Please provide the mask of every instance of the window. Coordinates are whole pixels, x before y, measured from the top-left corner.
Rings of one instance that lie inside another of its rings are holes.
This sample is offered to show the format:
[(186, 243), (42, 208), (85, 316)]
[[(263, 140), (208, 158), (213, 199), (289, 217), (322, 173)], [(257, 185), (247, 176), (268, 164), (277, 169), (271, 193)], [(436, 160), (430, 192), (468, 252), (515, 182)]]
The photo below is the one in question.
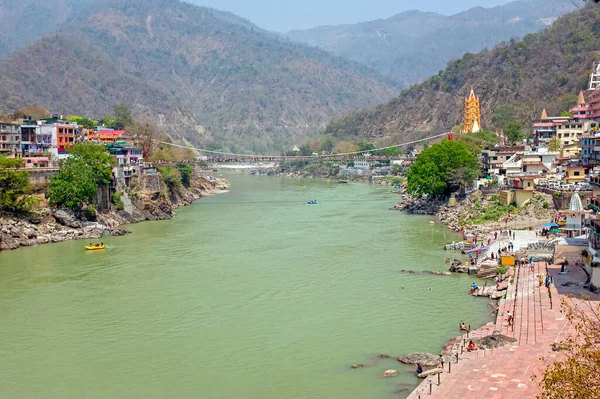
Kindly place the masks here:
[(558, 138), (562, 138), (562, 134), (559, 133), (558, 136)]
[(580, 176), (580, 171), (574, 171), (573, 175), (576, 176)]

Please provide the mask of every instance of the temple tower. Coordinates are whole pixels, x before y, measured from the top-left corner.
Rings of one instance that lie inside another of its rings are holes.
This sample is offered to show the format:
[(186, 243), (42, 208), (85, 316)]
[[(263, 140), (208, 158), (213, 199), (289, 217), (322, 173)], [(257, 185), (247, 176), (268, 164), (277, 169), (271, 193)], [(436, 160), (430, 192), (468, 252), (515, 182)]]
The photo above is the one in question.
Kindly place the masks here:
[(464, 110), (463, 133), (473, 133), (477, 132), (481, 130), (481, 122), (480, 99), (477, 95), (476, 97), (472, 88), (469, 97), (465, 99)]

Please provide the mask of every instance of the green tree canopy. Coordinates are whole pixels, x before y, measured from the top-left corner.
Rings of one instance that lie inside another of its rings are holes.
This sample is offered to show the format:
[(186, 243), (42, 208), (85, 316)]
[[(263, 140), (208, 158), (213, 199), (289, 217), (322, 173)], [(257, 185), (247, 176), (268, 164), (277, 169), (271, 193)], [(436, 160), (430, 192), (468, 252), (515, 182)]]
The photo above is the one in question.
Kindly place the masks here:
[(77, 115), (73, 115), (66, 118), (71, 122), (73, 122), (78, 124), (78, 125), (88, 129), (95, 129), (99, 122), (86, 117)]
[(395, 147), (389, 147), (391, 148), (386, 148), (377, 152), (377, 155), (384, 156), (397, 156), (402, 154), (402, 152), (399, 148)]
[(358, 145), (358, 151), (372, 154), (374, 152), (375, 148), (375, 146), (374, 145), (369, 143), (359, 142)]
[(49, 186), (48, 195), (51, 205), (61, 206), (65, 206), (75, 211), (79, 211), (85, 203), (94, 203), (99, 185), (110, 183), (112, 170), (113, 160), (112, 156), (106, 152), (106, 148), (102, 145), (90, 144), (92, 143), (84, 144), (77, 143), (74, 147), (69, 157), (61, 161), (59, 173), (52, 178)]
[(322, 140), (320, 144), (320, 150), (323, 152), (327, 153), (331, 153), (332, 152), (335, 145), (335, 143), (333, 139), (329, 136), (325, 136)]
[[(457, 184), (449, 181), (450, 176), (456, 177), (457, 181), (465, 185), (466, 176), (473, 179), (477, 177), (479, 169), (478, 160), (468, 149), (463, 143), (456, 141), (450, 141), (446, 140), (438, 144), (435, 144), (421, 152), (409, 170), (408, 175), (408, 183), (407, 188), (409, 193), (420, 195), (425, 194), (435, 196), (439, 196), (444, 194), (448, 194), (452, 187)], [(453, 171), (461, 169), (460, 173)]]
[(498, 137), (492, 132), (483, 130), (478, 132), (465, 134), (458, 137), (458, 141), (464, 144), (474, 156), (479, 156), (484, 148), (492, 147), (498, 143)]
[(191, 177), (193, 172), (192, 167), (187, 164), (179, 163), (177, 167), (181, 175), (181, 182), (184, 187), (189, 187), (191, 182)]
[(514, 122), (510, 122), (504, 130), (504, 132), (511, 145), (515, 145), (517, 143), (521, 142), (525, 137), (522, 130), (522, 126), (518, 123)]
[(563, 147), (562, 142), (561, 140), (556, 137), (553, 137), (550, 141), (548, 146), (548, 150), (552, 152), (561, 152)]
[(514, 122), (516, 117), (516, 112), (513, 106), (506, 105), (502, 105), (497, 107), (492, 117), (491, 121), (494, 127), (498, 129), (503, 130), (507, 127), (509, 123)]
[(30, 183), (29, 174), (23, 167), (23, 161), (19, 158), (8, 158), (4, 156), (0, 156), (0, 208), (6, 212), (21, 213), (21, 214), (30, 212), (35, 199), (32, 195), (33, 191), (32, 187)]
[(134, 122), (131, 109), (126, 105), (120, 104), (116, 104), (113, 106), (114, 116), (110, 123), (109, 127), (118, 130), (123, 130), (125, 127), (133, 125)]
[(309, 145), (308, 144), (304, 144), (299, 148), (302, 156), (311, 156), (313, 152)]

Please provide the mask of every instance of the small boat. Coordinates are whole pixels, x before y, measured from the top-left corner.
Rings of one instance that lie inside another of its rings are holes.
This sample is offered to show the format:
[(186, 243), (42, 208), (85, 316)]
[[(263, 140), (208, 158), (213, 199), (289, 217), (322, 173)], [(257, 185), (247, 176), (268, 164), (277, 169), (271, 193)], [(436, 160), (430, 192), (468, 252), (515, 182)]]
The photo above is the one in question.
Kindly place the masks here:
[(105, 245), (94, 245), (92, 246), (85, 246), (85, 249), (88, 250), (96, 250), (105, 249)]
[(344, 180), (340, 179), (339, 178), (338, 183), (343, 184), (347, 184), (348, 182), (348, 180)]
[(309, 204), (313, 205), (317, 204), (317, 201), (315, 200), (311, 201), (308, 201), (307, 204)]

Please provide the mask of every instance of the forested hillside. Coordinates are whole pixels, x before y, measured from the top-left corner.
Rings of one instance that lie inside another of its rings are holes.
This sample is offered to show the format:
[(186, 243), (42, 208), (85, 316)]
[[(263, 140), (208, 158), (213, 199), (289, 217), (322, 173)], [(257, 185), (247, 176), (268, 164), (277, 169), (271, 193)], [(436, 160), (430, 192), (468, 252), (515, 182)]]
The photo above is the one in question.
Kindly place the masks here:
[(468, 52), (475, 52), (492, 47), (504, 40), (536, 32), (552, 23), (556, 18), (576, 9), (575, 4), (581, 4), (581, 0), (520, 0), (488, 9), (479, 7), (451, 16), (415, 11), (404, 12), (390, 18), (349, 25), (327, 26), (301, 31), (288, 32), (288, 37), (292, 40), (320, 47), (330, 52), (364, 64), (397, 81), (405, 86), (419, 82), (443, 68), (447, 62)]
[(214, 148), (267, 152), (283, 148), (305, 136), (322, 131), (328, 122), (352, 110), (385, 102), (398, 93), (394, 84), (366, 67), (331, 55), (321, 50), (285, 42), (233, 15), (172, 0), (131, 0), (97, 7), (93, 11), (71, 21), (57, 32), (38, 41), (0, 61), (0, 95), (9, 110), (29, 103), (42, 104), (53, 112), (82, 114), (95, 117), (110, 114), (114, 103), (130, 104), (136, 114), (153, 118), (175, 138)]
[(526, 35), (523, 40), (500, 44), (491, 51), (485, 50), (476, 54), (467, 54), (455, 61), (450, 62), (444, 70), (420, 84), (403, 91), (399, 97), (384, 105), (354, 113), (328, 126), (327, 132), (338, 137), (364, 136), (371, 137), (393, 137), (404, 140), (421, 135), (417, 132), (450, 130), (453, 126), (461, 122), (464, 98), (472, 87), (481, 98), (482, 106), (483, 128), (490, 128), (496, 112), (513, 113), (516, 120), (528, 125), (539, 117), (544, 107), (550, 115), (558, 115), (575, 103), (579, 91), (586, 88), (593, 61), (600, 59), (600, 7), (591, 1), (585, 8), (562, 17), (549, 28), (539, 33)]

